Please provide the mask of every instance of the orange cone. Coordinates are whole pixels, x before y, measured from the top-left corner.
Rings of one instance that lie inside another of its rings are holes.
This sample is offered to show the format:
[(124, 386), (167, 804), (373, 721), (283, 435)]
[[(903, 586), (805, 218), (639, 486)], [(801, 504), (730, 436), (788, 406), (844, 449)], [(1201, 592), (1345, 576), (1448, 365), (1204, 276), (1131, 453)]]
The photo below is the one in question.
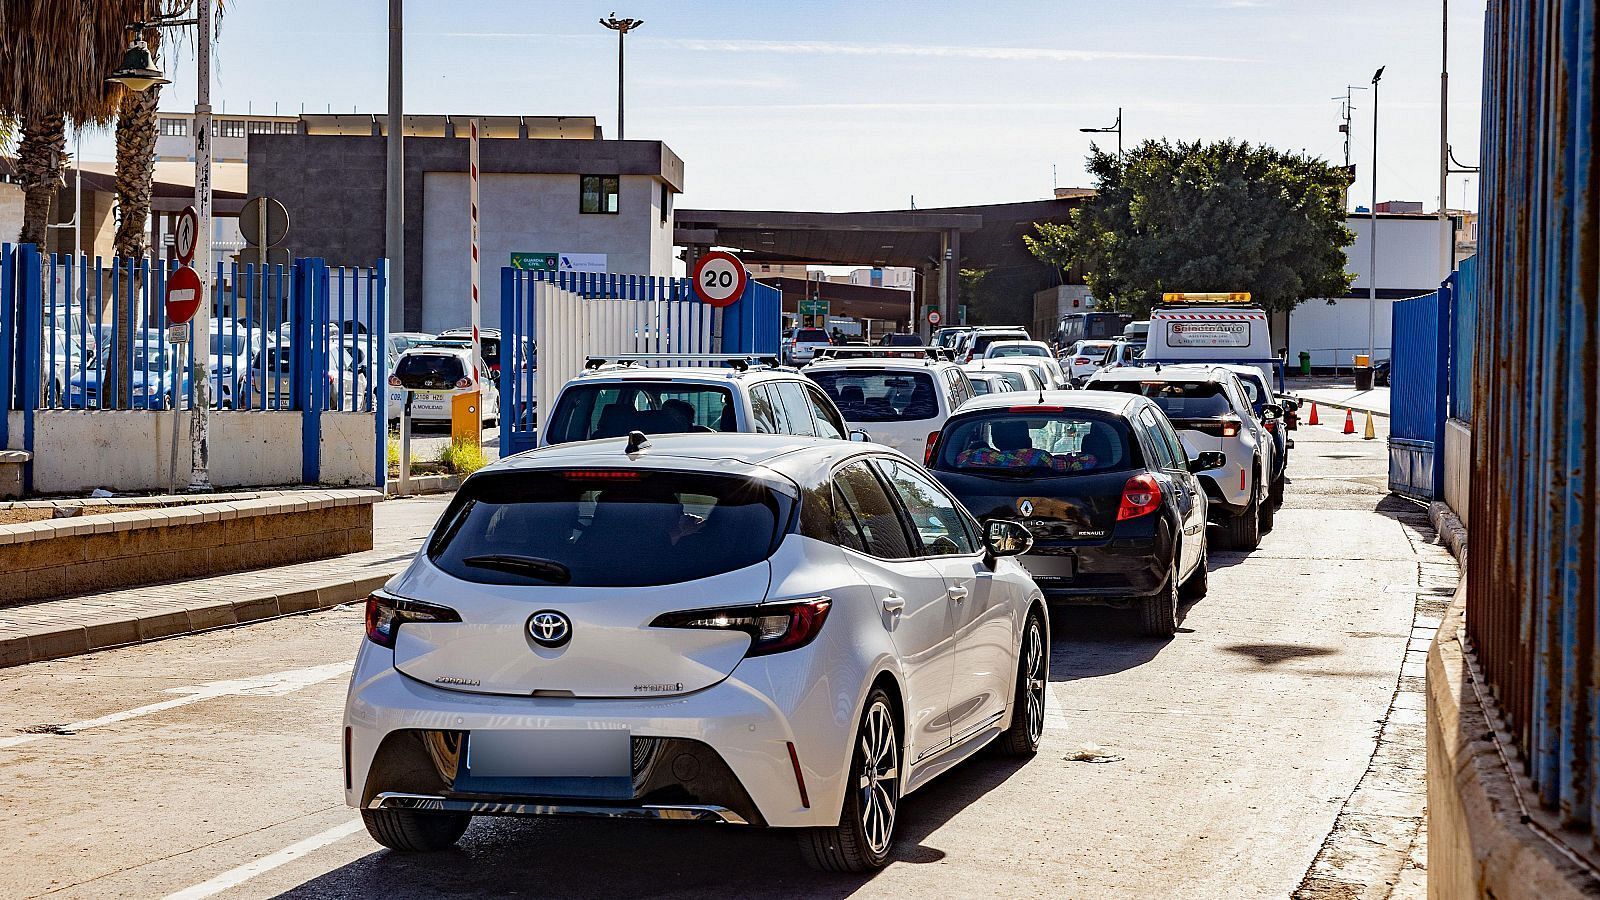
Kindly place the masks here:
[(1347, 409), (1347, 414), (1342, 433), (1348, 435), (1357, 433), (1353, 421), (1353, 412)]
[(1314, 401), (1311, 406), (1308, 422), (1309, 425), (1315, 426), (1320, 424), (1317, 407)]

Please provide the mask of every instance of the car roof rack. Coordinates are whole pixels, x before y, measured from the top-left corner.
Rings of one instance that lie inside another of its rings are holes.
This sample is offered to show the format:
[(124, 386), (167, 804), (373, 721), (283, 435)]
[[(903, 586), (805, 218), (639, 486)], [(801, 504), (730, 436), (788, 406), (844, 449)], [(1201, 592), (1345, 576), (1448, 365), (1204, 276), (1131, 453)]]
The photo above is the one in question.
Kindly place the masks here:
[(605, 367), (630, 368), (639, 363), (721, 363), (741, 373), (755, 367), (770, 369), (783, 368), (777, 354), (744, 353), (722, 354), (635, 353), (631, 354), (608, 354), (604, 356), (588, 356), (584, 366), (586, 371), (597, 371)]
[(431, 347), (461, 349), (472, 346), (470, 339), (444, 339), (436, 338), (412, 343), (406, 350), (427, 347)]
[(814, 355), (815, 360), (841, 360), (871, 358), (904, 359), (923, 359), (935, 361), (953, 361), (953, 351), (949, 348), (930, 346), (881, 346), (839, 346), (819, 348)]

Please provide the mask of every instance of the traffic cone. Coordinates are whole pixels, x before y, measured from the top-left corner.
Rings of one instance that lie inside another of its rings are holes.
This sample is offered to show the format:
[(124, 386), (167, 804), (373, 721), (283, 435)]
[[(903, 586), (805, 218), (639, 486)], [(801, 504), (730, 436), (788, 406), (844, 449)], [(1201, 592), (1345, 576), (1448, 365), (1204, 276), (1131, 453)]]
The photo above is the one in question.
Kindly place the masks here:
[(1311, 406), (1308, 422), (1309, 425), (1315, 426), (1320, 424), (1317, 407), (1314, 401)]
[(1375, 435), (1374, 418), (1372, 413), (1369, 409), (1366, 414), (1365, 428), (1363, 438), (1369, 440), (1375, 439)]
[(1348, 435), (1355, 433), (1355, 428), (1353, 420), (1353, 412), (1347, 409), (1347, 414), (1342, 433)]

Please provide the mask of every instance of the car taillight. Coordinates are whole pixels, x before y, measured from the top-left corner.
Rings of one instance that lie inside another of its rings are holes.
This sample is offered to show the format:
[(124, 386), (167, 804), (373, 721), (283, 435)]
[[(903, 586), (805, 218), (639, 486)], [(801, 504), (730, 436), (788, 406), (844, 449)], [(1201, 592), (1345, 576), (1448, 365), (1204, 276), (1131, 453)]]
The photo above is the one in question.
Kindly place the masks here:
[(1161, 500), (1161, 490), (1159, 484), (1151, 474), (1140, 474), (1132, 477), (1125, 483), (1121, 497), (1117, 517), (1118, 521), (1141, 517), (1155, 511), (1159, 507)]
[(766, 604), (694, 610), (662, 614), (651, 623), (651, 627), (726, 630), (743, 631), (751, 637), (752, 642), (746, 653), (747, 657), (771, 654), (804, 647), (814, 639), (824, 623), (831, 605), (831, 599), (826, 596)]
[(929, 433), (926, 441), (924, 465), (931, 465), (936, 444), (940, 434), (939, 430)]
[(401, 387), (404, 385), (397, 375), (390, 375), (387, 381), (389, 385), (395, 387)]
[(1073, 360), (1073, 365), (1087, 365), (1091, 363), (1091, 359), (1084, 357), (1078, 357)]
[(1276, 432), (1277, 424), (1276, 420), (1270, 420), (1263, 423), (1264, 427), (1270, 432)]
[(1221, 436), (1226, 437), (1233, 437), (1238, 435), (1240, 426), (1238, 421), (1233, 419), (1223, 420), (1221, 427)]
[(408, 622), (460, 622), (460, 616), (455, 610), (439, 605), (397, 597), (381, 591), (368, 595), (365, 616), (366, 637), (380, 646), (393, 648), (399, 626)]

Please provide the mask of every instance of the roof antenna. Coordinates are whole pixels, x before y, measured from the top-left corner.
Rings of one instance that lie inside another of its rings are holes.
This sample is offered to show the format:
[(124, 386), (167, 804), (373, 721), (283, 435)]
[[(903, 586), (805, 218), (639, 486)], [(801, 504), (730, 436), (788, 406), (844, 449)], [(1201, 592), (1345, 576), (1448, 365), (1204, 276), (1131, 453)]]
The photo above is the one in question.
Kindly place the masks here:
[(628, 440), (625, 450), (627, 454), (634, 454), (649, 446), (648, 438), (644, 432), (637, 430), (629, 431)]

